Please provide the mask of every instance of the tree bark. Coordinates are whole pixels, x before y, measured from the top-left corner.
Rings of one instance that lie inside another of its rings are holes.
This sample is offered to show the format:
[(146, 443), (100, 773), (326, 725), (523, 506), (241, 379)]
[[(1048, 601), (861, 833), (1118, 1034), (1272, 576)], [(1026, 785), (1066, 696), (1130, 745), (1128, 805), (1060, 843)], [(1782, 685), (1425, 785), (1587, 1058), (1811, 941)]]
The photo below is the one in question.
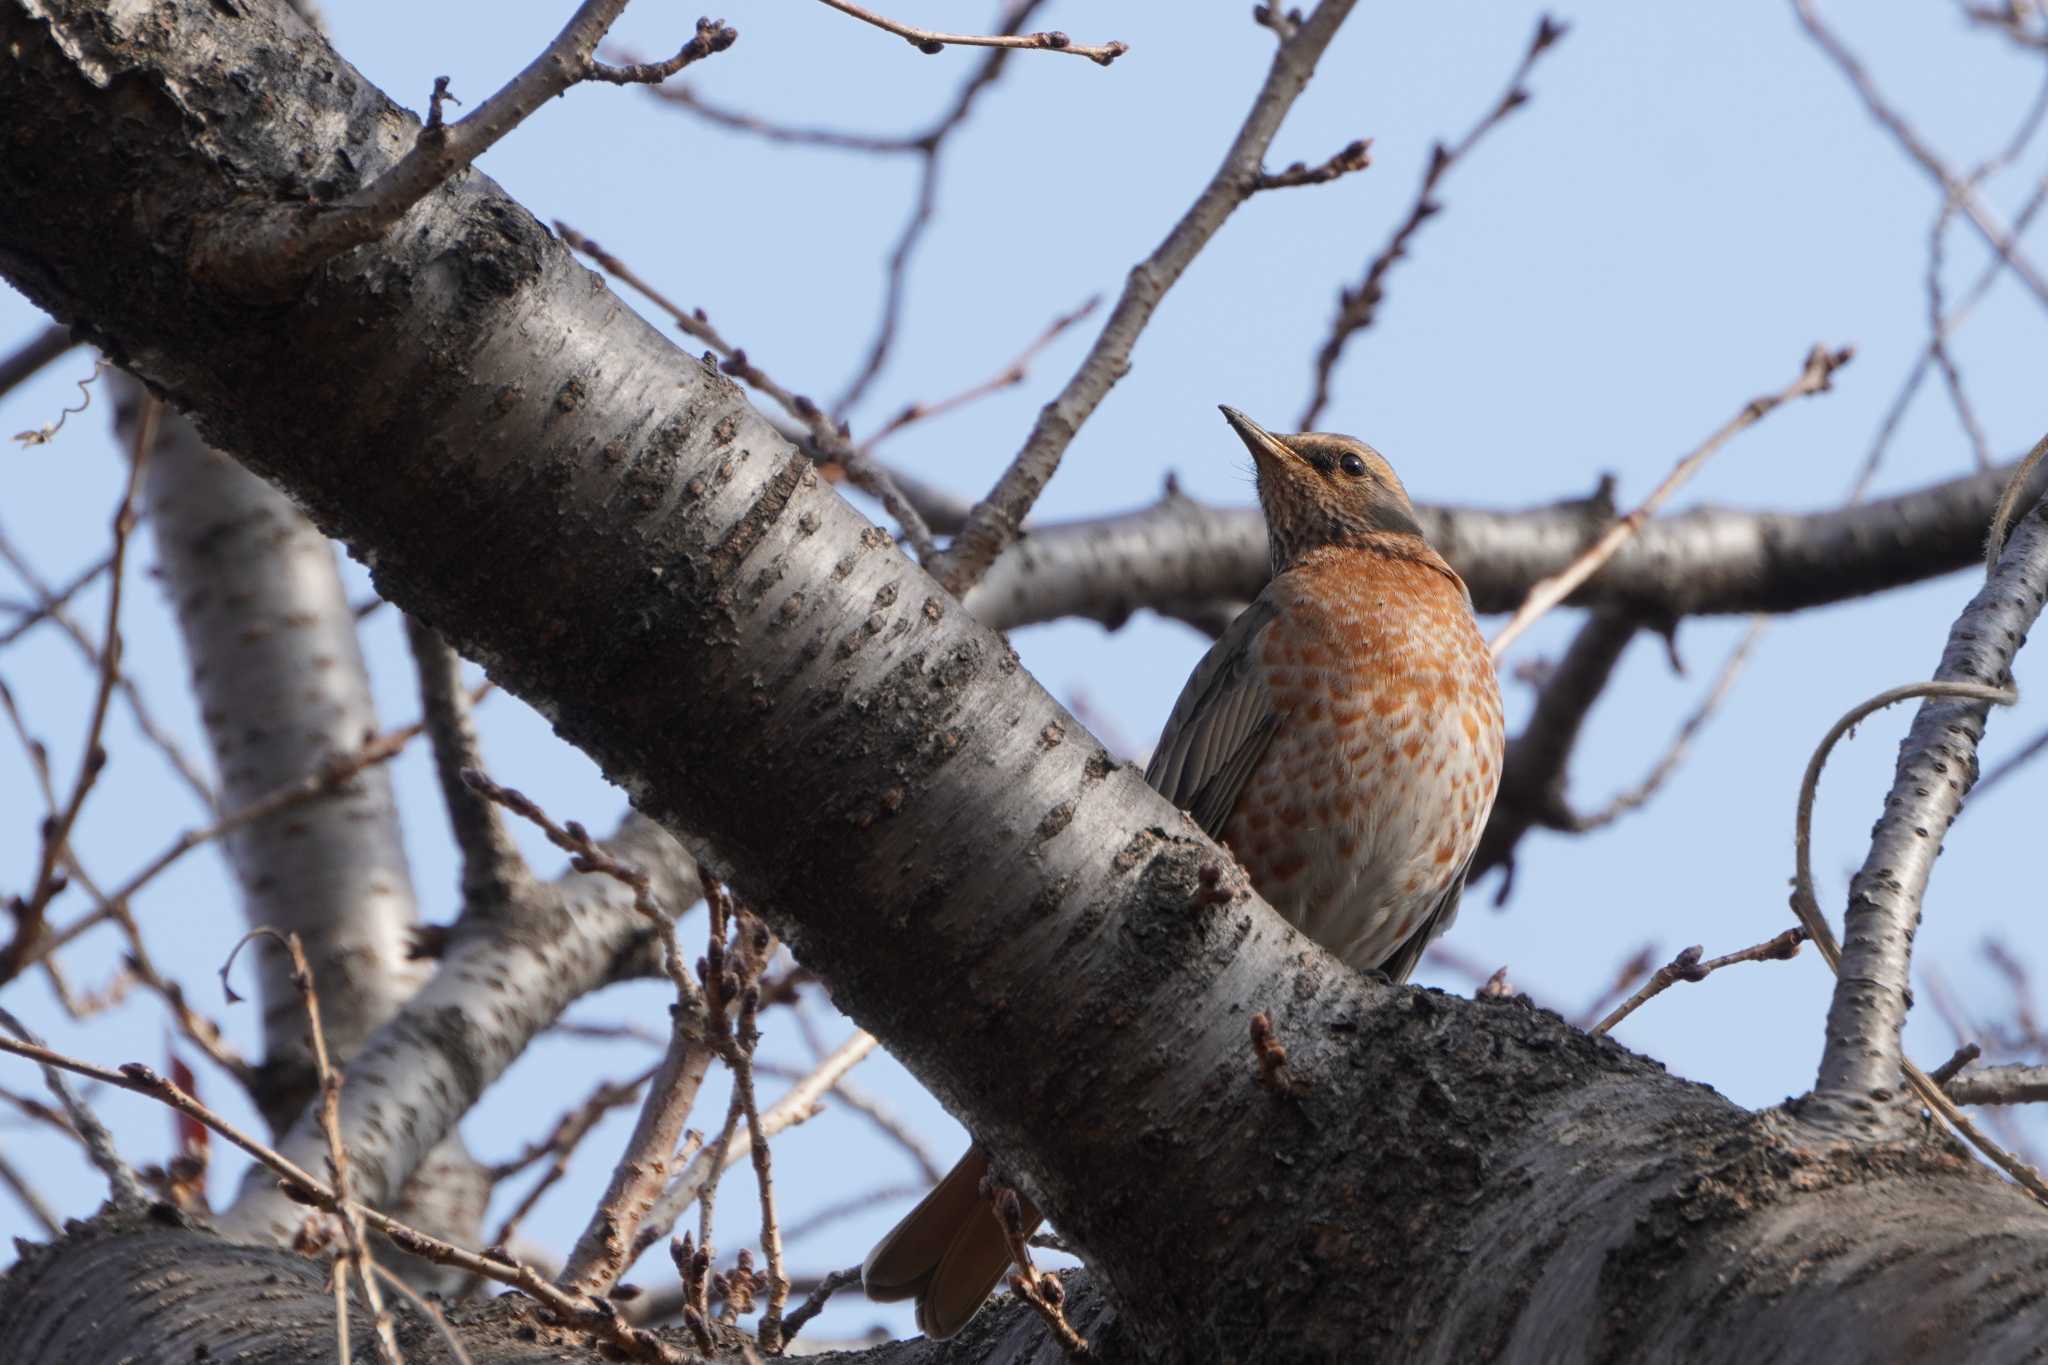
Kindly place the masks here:
[[(630, 313), (492, 182), (471, 172), (420, 203), (388, 241), (332, 261), (294, 298), (249, 299), (188, 269), (246, 216), (345, 193), (403, 153), (415, 126), (276, 1), (132, 4), (115, 16), (87, 0), (0, 0), (0, 271), (195, 415), (212, 440), (272, 478), (371, 565), (381, 590), (538, 707), (664, 824), (699, 834), (844, 1007), (970, 1121), (999, 1162), (1089, 1255), (1127, 1354), (1184, 1360), (1471, 1359), (1764, 1360), (2019, 1359), (2047, 1330), (2048, 1217), (1934, 1135), (1826, 1147), (1788, 1111), (1756, 1116), (1519, 1001), (1469, 1002), (1359, 979), (1252, 898), (1227, 856), (1108, 755), (1019, 667), (1016, 657), (835, 495), (717, 371), (683, 355)], [(1259, 1087), (1246, 1021), (1264, 1010), (1290, 1052), (1283, 1094)], [(0, 1330), (53, 1309), (33, 1282), (0, 1307)], [(1223, 866), (1229, 905), (1200, 905), (1203, 867)]]

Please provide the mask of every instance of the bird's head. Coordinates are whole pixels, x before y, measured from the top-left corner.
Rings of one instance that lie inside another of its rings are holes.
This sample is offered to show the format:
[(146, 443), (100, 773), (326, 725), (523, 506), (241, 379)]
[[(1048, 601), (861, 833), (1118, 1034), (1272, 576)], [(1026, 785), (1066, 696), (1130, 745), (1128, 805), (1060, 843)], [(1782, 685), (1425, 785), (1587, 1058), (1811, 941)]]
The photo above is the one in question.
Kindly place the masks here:
[(1404, 486), (1385, 459), (1369, 445), (1350, 436), (1328, 433), (1271, 434), (1239, 410), (1224, 405), (1220, 410), (1253, 455), (1260, 501), (1266, 518), (1274, 573), (1279, 573), (1313, 549), (1335, 545), (1373, 545), (1423, 536)]

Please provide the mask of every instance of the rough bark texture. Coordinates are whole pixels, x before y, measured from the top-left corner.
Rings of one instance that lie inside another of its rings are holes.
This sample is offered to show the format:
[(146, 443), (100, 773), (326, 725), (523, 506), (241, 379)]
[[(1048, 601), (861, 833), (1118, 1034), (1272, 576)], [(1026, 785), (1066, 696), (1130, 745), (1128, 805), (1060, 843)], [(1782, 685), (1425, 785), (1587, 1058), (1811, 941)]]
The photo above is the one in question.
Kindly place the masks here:
[[(144, 466), (143, 498), (158, 551), (161, 577), (175, 609), (227, 811), (244, 807), (313, 772), (328, 758), (355, 748), (379, 729), (355, 625), (330, 542), (277, 490), (204, 442), (185, 417), (166, 411)], [(322, 998), (322, 1023), (333, 1057), (344, 1063), (416, 993), (428, 972), (408, 956), (406, 938), (419, 916), (387, 767), (368, 768), (331, 795), (231, 834), (225, 851), (239, 883), (246, 923), (300, 936)], [(256, 1097), (273, 1132), (282, 1133), (306, 1110), (317, 1085), (303, 1006), (285, 952), (260, 941), (243, 959), (254, 967), (265, 1044)], [(425, 1157), (419, 1179), (386, 1197), (392, 1210), (433, 1234), (467, 1242), (479, 1236), (491, 1182), (456, 1135)], [(122, 422), (132, 421), (142, 387), (123, 375)]]
[[(332, 545), (275, 489), (203, 443), (186, 420), (168, 413), (144, 469), (143, 493), (163, 582), (181, 628), (196, 697), (219, 774), (223, 810), (237, 810), (303, 777), (380, 729)], [(387, 768), (364, 770), (332, 796), (230, 834), (226, 847), (249, 923), (300, 934), (323, 997), (323, 1023), (336, 1055), (346, 1058), (416, 990), (427, 971), (407, 957), (406, 937), (418, 916)], [(303, 1010), (287, 954), (261, 946), (242, 956), (243, 970), (256, 979), (264, 1022), (264, 1114), (277, 1131), (296, 1117), (316, 1088)]]
[[(671, 828), (698, 831), (845, 1007), (973, 1123), (981, 1140), (1092, 1258), (1128, 1351), (1169, 1359), (2016, 1360), (2047, 1332), (2048, 1217), (1933, 1137), (1826, 1149), (1785, 1118), (1752, 1115), (1542, 1011), (1375, 985), (1346, 972), (1244, 892), (1225, 907), (1197, 908), (1202, 866), (1229, 862), (1034, 684), (1012, 654), (845, 505), (715, 371), (675, 352), (486, 179), (472, 173), (422, 203), (387, 243), (343, 257), (292, 301), (246, 302), (185, 269), (196, 236), (298, 196), (342, 194), (404, 150), (412, 124), (278, 4), (133, 3), (114, 18), (87, 0), (0, 0), (0, 270), (198, 416), (210, 437), (277, 481), (373, 566), (381, 589), (534, 704)], [(1246, 1019), (1264, 1009), (1290, 1051), (1288, 1094), (1257, 1086)], [(47, 1312), (33, 1293), (10, 1296), (0, 1318)]]
[[(2013, 471), (2008, 464), (1888, 498), (1807, 514), (1706, 507), (1652, 520), (1568, 601), (1571, 606), (1613, 606), (1647, 621), (1665, 621), (1686, 615), (1797, 611), (1903, 586), (1978, 561), (1989, 517)], [(1004, 629), (1078, 614), (1114, 625), (1141, 607), (1173, 612), (1183, 603), (1213, 599), (1245, 601), (1257, 595), (1268, 573), (1266, 531), (1257, 508), (1214, 507), (1171, 493), (1154, 506), (1111, 517), (1031, 527), (969, 595), (966, 605), (987, 622)], [(1509, 511), (1424, 505), (1417, 517), (1433, 544), (1465, 577), (1479, 612), (1506, 612), (1520, 605), (1535, 582), (1564, 568), (1612, 522), (1616, 510), (1604, 495), (1549, 506)], [(2048, 481), (2046, 468), (2032, 480), (2036, 494)]]
[[(1992, 704), (1983, 700), (1931, 697), (1922, 703), (1901, 746), (1895, 772), (1865, 860), (1851, 881), (1845, 917), (1838, 987), (1832, 999), (1815, 1097), (1849, 1116), (1880, 1118), (1896, 1110), (1890, 1102), (1900, 1089), (1901, 1035), (1908, 1007), (1911, 949), (1926, 888), (1946, 835), (1979, 775), (1977, 752)], [(1956, 619), (1933, 677), (1940, 681), (2010, 687), (2014, 659), (2048, 600), (2048, 502), (2040, 502), (2016, 522), (1986, 583)]]

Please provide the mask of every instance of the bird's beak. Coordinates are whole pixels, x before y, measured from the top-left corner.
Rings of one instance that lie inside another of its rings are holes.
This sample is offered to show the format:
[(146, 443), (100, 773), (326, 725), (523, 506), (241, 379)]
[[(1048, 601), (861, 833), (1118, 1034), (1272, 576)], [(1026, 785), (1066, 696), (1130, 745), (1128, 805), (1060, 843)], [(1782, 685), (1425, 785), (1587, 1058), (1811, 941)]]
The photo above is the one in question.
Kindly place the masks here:
[(1243, 412), (1226, 405), (1219, 405), (1222, 414), (1247, 447), (1257, 462), (1268, 468), (1278, 468), (1299, 461), (1299, 457), (1282, 441), (1267, 431)]

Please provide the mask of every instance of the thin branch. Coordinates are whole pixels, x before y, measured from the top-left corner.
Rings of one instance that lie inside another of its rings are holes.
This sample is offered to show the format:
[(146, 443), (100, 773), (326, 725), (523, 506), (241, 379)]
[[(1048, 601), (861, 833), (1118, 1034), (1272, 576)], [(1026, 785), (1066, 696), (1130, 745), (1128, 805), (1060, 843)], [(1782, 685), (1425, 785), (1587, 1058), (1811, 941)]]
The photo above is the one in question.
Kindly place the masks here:
[(1950, 1099), (1959, 1104), (1984, 1105), (2009, 1105), (2048, 1101), (2048, 1066), (2015, 1064), (1980, 1068), (1957, 1075), (1942, 1084)]
[(1604, 1017), (1589, 1031), (1594, 1035), (1604, 1035), (1647, 1002), (1679, 982), (1699, 982), (1718, 969), (1742, 962), (1787, 960), (1796, 956), (1807, 935), (1805, 928), (1793, 927), (1766, 941), (1724, 956), (1701, 961), (1702, 947), (1695, 945), (1684, 949), (1665, 965), (1658, 968), (1638, 990)]
[(112, 524), (113, 545), (110, 558), (108, 601), (100, 666), (78, 770), (68, 799), (43, 828), (38, 867), (28, 896), (13, 898), (9, 907), (15, 921), (14, 937), (0, 954), (0, 982), (17, 975), (44, 932), (45, 911), (64, 883), (60, 870), (76, 820), (108, 759), (102, 738), (121, 663), (120, 615), (124, 597), (125, 560), (135, 520), (134, 505), (142, 469), (152, 447), (162, 408), (161, 400), (150, 398), (145, 408)]
[[(736, 1133), (721, 1151), (718, 1142), (708, 1143), (662, 1196), (644, 1222), (631, 1252), (634, 1260), (667, 1235), (678, 1218), (704, 1197), (721, 1172), (749, 1156), (752, 1140), (750, 1133)], [(858, 1030), (806, 1077), (761, 1112), (762, 1136), (766, 1138), (817, 1114), (820, 1100), (846, 1072), (868, 1056), (877, 1044), (873, 1036)]]
[(826, 1274), (805, 1302), (790, 1313), (784, 1321), (782, 1338), (785, 1350), (801, 1329), (821, 1311), (832, 1296), (839, 1290), (860, 1283), (862, 1267), (855, 1265)]
[[(20, 618), (0, 634), (0, 647), (5, 647), (45, 621), (49, 621), (80, 592), (97, 580), (110, 566), (110, 558), (104, 558), (78, 572), (66, 585), (46, 593), (23, 576), (38, 600), (21, 612)], [(7, 554), (10, 564), (18, 567), (21, 562), (16, 555)]]
[(38, 1036), (8, 1010), (0, 1007), (0, 1024), (23, 1041), (17, 1045), (0, 1035), (0, 1048), (40, 1061), (45, 1082), (65, 1112), (71, 1131), (77, 1136), (93, 1163), (109, 1181), (111, 1198), (116, 1207), (138, 1210), (150, 1201), (134, 1171), (119, 1154), (111, 1134), (89, 1106), (72, 1089), (59, 1072), (64, 1065), (44, 1046)]
[(1077, 308), (1057, 317), (997, 374), (951, 396), (930, 403), (912, 402), (857, 446), (861, 456), (870, 456), (879, 444), (906, 427), (941, 416), (991, 394), (1022, 384), (1028, 376), (1028, 367), (1033, 359), (1073, 325), (1091, 315), (1101, 302), (1098, 296), (1092, 296)]
[(965, 46), (1006, 49), (1048, 50), (1085, 57), (1105, 68), (1129, 50), (1126, 44), (1116, 40), (1093, 46), (1074, 44), (1065, 33), (1056, 31), (1025, 34), (965, 35), (927, 30), (893, 20), (847, 0), (821, 0), (829, 7), (902, 38), (928, 55), (937, 55), (947, 46)]
[(849, 480), (875, 498), (897, 522), (923, 562), (928, 562), (937, 552), (928, 527), (914, 505), (902, 493), (887, 470), (865, 456), (811, 399), (786, 389), (751, 360), (745, 350), (726, 341), (701, 309), (687, 311), (674, 304), (599, 244), (557, 219), (553, 226), (567, 244), (586, 255), (612, 275), (667, 312), (684, 332), (706, 343), (722, 358), (718, 368), (775, 400), (806, 427), (816, 448), (843, 467)]
[(1841, 949), (1817, 901), (1811, 866), (1811, 826), (1819, 779), (1834, 746), (1871, 714), (1902, 701), (1930, 697), (1960, 698), (2007, 705), (2017, 701), (2017, 693), (2008, 687), (1962, 682), (1931, 681), (1904, 685), (1886, 690), (1850, 709), (1830, 727), (1810, 758), (1803, 775), (1795, 813), (1795, 875), (1790, 907), (1830, 967), (1839, 969)]
[[(307, 1019), (310, 1047), (319, 1087), (318, 1124), (327, 1142), (329, 1174), (338, 1204), (346, 1249), (337, 1274), (354, 1271), (373, 1321), (379, 1357), (385, 1365), (403, 1365), (390, 1316), (384, 1307), (375, 1261), (350, 1192), (350, 1167), (339, 1124), (340, 1097), (343, 1083), (340, 1072), (331, 1065), (314, 977), (299, 936), (259, 927), (239, 940), (220, 970), (223, 982), (241, 947), (258, 936), (275, 940), (290, 954), (293, 986), (298, 990)], [(345, 1309), (337, 1314), (337, 1331), (347, 1333), (347, 1315)], [(349, 1359), (344, 1335), (340, 1358)]]
[(65, 354), (77, 344), (69, 326), (53, 322), (4, 357), (0, 357), (0, 397), (31, 378), (42, 369)]
[(465, 913), (489, 914), (511, 905), (531, 888), (533, 878), (497, 811), (496, 805), (464, 784), (462, 772), (482, 767), (479, 741), (467, 694), (461, 684), (461, 659), (437, 632), (408, 614), (405, 618), (407, 640), (417, 669), (424, 722), (450, 827), (462, 861), (461, 881)]
[(670, 61), (630, 68), (610, 67), (594, 58), (598, 46), (629, 0), (586, 0), (550, 44), (515, 77), (462, 120), (446, 124), (440, 117), (442, 103), (450, 98), (446, 78), (437, 81), (428, 117), (409, 152), (374, 181), (332, 204), (314, 203), (282, 210), (266, 209), (207, 225), (193, 249), (195, 274), (243, 292), (284, 290), (339, 253), (378, 240), (424, 198), (457, 175), (554, 98), (580, 82), (650, 83), (731, 46), (738, 34), (720, 21), (700, 20), (695, 34)]
[(1969, 187), (1947, 167), (1905, 119), (1886, 100), (1858, 59), (1820, 18), (1811, 0), (1793, 0), (1793, 8), (1803, 28), (1848, 80), (1874, 120), (1889, 132), (1905, 153), (1953, 200), (1990, 248), (2008, 264), (2012, 271), (2043, 304), (2048, 304), (2048, 281), (2018, 249), (2013, 237)]
[(605, 1192), (565, 1264), (558, 1283), (575, 1294), (601, 1295), (609, 1291), (634, 1258), (628, 1249), (669, 1179), (684, 1125), (716, 1049), (710, 1033), (724, 1021), (716, 982), (707, 978), (708, 993), (689, 977), (675, 936), (675, 916), (659, 903), (645, 870), (622, 861), (596, 844), (578, 822), (559, 825), (525, 794), (497, 784), (475, 769), (466, 769), (460, 779), (475, 792), (537, 825), (552, 843), (570, 853), (575, 871), (606, 875), (633, 889), (636, 909), (654, 925), (662, 940), (665, 969), (677, 995), (670, 1009), (671, 1030), (666, 1050), (651, 1082), (639, 1116)]
[(1156, 249), (1131, 271), (1123, 291), (1085, 360), (1060, 393), (1041, 411), (1022, 449), (985, 499), (974, 508), (965, 527), (933, 570), (954, 596), (963, 597), (1013, 539), (1081, 427), (1129, 367), (1133, 349), (1164, 295), (1229, 217), (1252, 192), (1271, 141), (1356, 0), (1324, 0), (1294, 34), (1280, 45), (1250, 112), (1212, 178)]
[(1929, 1073), (1929, 1079), (1946, 1089), (1950, 1081), (1967, 1066), (1981, 1056), (1982, 1048), (1974, 1042), (1967, 1042), (1960, 1045), (1948, 1060)]
[[(990, 50), (956, 91), (949, 106), (913, 143), (920, 156), (918, 183), (910, 214), (890, 252), (886, 268), (881, 312), (872, 338), (856, 372), (830, 406), (834, 420), (843, 420), (879, 375), (895, 343), (902, 316), (910, 263), (934, 217), (943, 155), (952, 134), (963, 125), (979, 99), (1001, 77), (1013, 49), (1001, 47)], [(1015, 35), (1041, 6), (1045, 0), (1013, 0), (1002, 19), (1001, 33)]]
[(1325, 161), (1312, 168), (1299, 160), (1280, 172), (1261, 172), (1254, 184), (1254, 190), (1259, 191), (1324, 184), (1349, 174), (1366, 169), (1371, 165), (1371, 138), (1353, 141)]
[(761, 137), (770, 142), (876, 154), (897, 154), (923, 151), (924, 138), (920, 135), (873, 135), (849, 133), (837, 129), (794, 127), (775, 123), (707, 101), (690, 87), (661, 85), (651, 91), (660, 99), (686, 109), (716, 126)]
[[(333, 757), (309, 774), (209, 824), (188, 829), (116, 889), (103, 895), (101, 907), (42, 939), (30, 962), (47, 957), (95, 926), (115, 918), (146, 885), (189, 852), (245, 826), (335, 791), (368, 767), (391, 760), (426, 728), (422, 720), (373, 738), (358, 749)], [(471, 692), (472, 704), (491, 688), (487, 682)]]
[(1833, 374), (1853, 357), (1852, 347), (1831, 352), (1818, 344), (1808, 354), (1801, 375), (1784, 389), (1753, 399), (1694, 450), (1682, 458), (1642, 504), (1614, 524), (1562, 571), (1533, 585), (1526, 600), (1489, 643), (1492, 656), (1497, 661), (1520, 634), (1597, 572), (1675, 491), (1688, 480), (1726, 442), (1787, 401), (1827, 391)]
[(1369, 263), (1360, 286), (1340, 291), (1338, 311), (1314, 361), (1312, 394), (1296, 427), (1300, 430), (1312, 430), (1330, 403), (1332, 375), (1350, 338), (1373, 325), (1384, 291), (1384, 281), (1392, 266), (1406, 256), (1409, 242), (1425, 221), (1441, 210), (1441, 204), (1432, 197), (1448, 171), (1468, 155), (1487, 134), (1532, 97), (1523, 84), (1540, 57), (1566, 33), (1568, 27), (1545, 13), (1500, 97), (1464, 136), (1452, 146), (1435, 143), (1411, 209), (1379, 253)]
[(2044, 729), (1984, 775), (1972, 792), (1980, 801), (1988, 790), (2007, 779), (2020, 768), (2043, 752), (2048, 750), (2048, 729)]
[(2048, 458), (2048, 435), (2044, 435), (2015, 469), (1992, 515), (1986, 538), (1985, 564), (1987, 575), (1996, 572), (1999, 560), (2006, 546), (2011, 524), (2021, 502), (2030, 493), (2034, 471)]
[[(904, 1151), (917, 1168), (920, 1177), (926, 1186), (936, 1185), (943, 1177), (944, 1170), (930, 1149), (903, 1118), (870, 1093), (843, 1079), (834, 1085), (831, 1093), (849, 1109), (863, 1118), (880, 1133)], [(756, 1072), (781, 1080), (796, 1081), (803, 1079), (803, 1074), (794, 1068), (756, 1061)]]
[[(13, 569), (35, 598), (36, 607), (0, 637), (1, 647), (44, 620), (54, 622), (96, 673), (104, 667), (103, 652), (64, 608), (68, 599), (112, 567), (111, 555), (81, 572), (65, 587), (54, 589), (44, 581), (27, 559), (4, 535), (0, 535), (0, 557)], [(139, 732), (165, 759), (169, 766), (208, 811), (218, 808), (218, 795), (199, 767), (169, 733), (157, 723), (138, 686), (126, 671), (117, 670), (115, 684)]]
[(474, 1361), (467, 1351), (453, 1326), (434, 1300), (420, 1293), (399, 1276), (381, 1265), (375, 1265), (377, 1277), (395, 1292), (408, 1301), (421, 1316), (432, 1322), (448, 1350), (455, 1365), (474, 1365)]
[(1729, 653), (1703, 698), (1677, 729), (1665, 751), (1640, 782), (1620, 792), (1595, 811), (1575, 816), (1573, 832), (1591, 832), (1646, 804), (1682, 764), (1692, 744), (1728, 696), (1768, 627), (1767, 617), (1753, 617), (1747, 630)]
[(31, 1215), (53, 1239), (62, 1236), (62, 1226), (55, 1213), (32, 1185), (4, 1154), (0, 1154), (0, 1184), (4, 1184)]
[(476, 1253), (422, 1232), (374, 1208), (356, 1204), (344, 1205), (333, 1190), (283, 1155), (248, 1134), (149, 1067), (133, 1062), (113, 1070), (35, 1045), (0, 1037), (0, 1051), (72, 1072), (107, 1085), (150, 1098), (201, 1123), (281, 1177), (282, 1184), (295, 1200), (337, 1214), (350, 1209), (406, 1253), (520, 1289), (571, 1327), (625, 1351), (627, 1359), (670, 1365), (692, 1365), (688, 1357), (661, 1342), (657, 1336), (630, 1325), (612, 1307), (565, 1293), (530, 1266), (504, 1255)]

